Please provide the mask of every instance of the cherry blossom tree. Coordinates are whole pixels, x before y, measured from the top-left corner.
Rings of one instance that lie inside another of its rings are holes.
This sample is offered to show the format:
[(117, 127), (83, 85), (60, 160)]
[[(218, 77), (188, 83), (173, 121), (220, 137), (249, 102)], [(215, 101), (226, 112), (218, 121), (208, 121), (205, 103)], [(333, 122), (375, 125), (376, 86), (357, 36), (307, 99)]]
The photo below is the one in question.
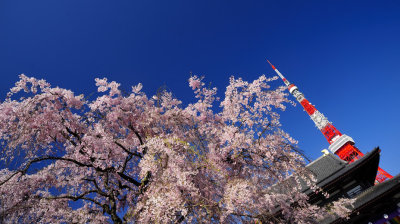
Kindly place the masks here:
[[(194, 90), (195, 102), (185, 106), (170, 93), (165, 91), (149, 98), (141, 90), (142, 84), (135, 85), (129, 93), (123, 94), (119, 88), (120, 84), (102, 79), (95, 79), (98, 88), (97, 99), (90, 100), (67, 89), (52, 86), (45, 81), (22, 75), (0, 106), (0, 136), (2, 145), (0, 179), (0, 222), (9, 223), (187, 223), (244, 223), (248, 222), (279, 223), (312, 223), (333, 212), (310, 204), (301, 189), (304, 182), (310, 187), (314, 187), (312, 174), (306, 172), (304, 157), (295, 149), (296, 141), (280, 129), (279, 114), (289, 101), (283, 87), (272, 89), (269, 83), (276, 79), (262, 76), (251, 83), (232, 77), (226, 89), (224, 99), (217, 99), (215, 88), (207, 88), (200, 77), (192, 76), (189, 80), (189, 86)], [(348, 210), (339, 203), (337, 215), (345, 215)]]

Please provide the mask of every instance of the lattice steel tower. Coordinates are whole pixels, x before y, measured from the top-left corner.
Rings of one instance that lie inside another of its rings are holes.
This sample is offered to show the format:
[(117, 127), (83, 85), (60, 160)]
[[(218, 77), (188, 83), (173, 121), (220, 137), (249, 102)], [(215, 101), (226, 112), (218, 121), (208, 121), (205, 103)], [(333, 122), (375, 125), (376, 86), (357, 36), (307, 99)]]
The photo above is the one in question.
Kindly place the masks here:
[[(355, 143), (353, 139), (346, 135), (339, 132), (338, 129), (333, 126), (331, 122), (310, 103), (298, 89), (295, 85), (291, 83), (267, 60), (270, 65), (283, 81), (287, 86), (289, 91), (303, 107), (315, 124), (316, 126), (322, 133), (330, 144), (329, 149), (331, 152), (339, 156), (343, 160), (347, 161), (350, 163), (358, 159), (364, 155), (359, 149), (355, 147)], [(376, 182), (382, 182), (393, 177), (385, 171), (379, 167), (378, 172), (376, 178)]]

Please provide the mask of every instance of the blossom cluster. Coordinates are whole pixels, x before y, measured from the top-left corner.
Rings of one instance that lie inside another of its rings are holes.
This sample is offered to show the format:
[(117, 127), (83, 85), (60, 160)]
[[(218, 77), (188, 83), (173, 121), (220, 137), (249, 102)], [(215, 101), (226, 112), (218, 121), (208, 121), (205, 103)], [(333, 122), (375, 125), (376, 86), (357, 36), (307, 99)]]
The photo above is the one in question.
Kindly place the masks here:
[[(207, 88), (202, 79), (196, 76), (189, 78), (189, 85), (194, 91), (195, 101), (186, 106), (167, 91), (149, 98), (142, 90), (142, 84), (133, 87), (130, 93), (122, 95), (119, 83), (105, 79), (95, 79), (98, 89), (97, 98), (90, 100), (69, 90), (52, 86), (45, 81), (21, 75), (19, 80), (11, 90), (6, 100), (0, 104), (0, 139), (2, 146), (0, 157), (1, 164), (13, 164), (0, 170), (0, 222), (9, 223), (108, 223), (205, 223), (261, 221), (265, 223), (288, 222), (305, 223), (322, 218), (336, 211), (309, 205), (306, 194), (301, 192), (300, 179), (315, 190), (313, 175), (304, 171), (305, 162), (302, 155), (294, 150), (297, 142), (281, 129), (279, 112), (285, 110), (288, 99), (283, 87), (272, 89), (270, 83), (276, 79), (262, 76), (252, 82), (232, 77), (223, 98), (219, 101), (216, 88)], [(345, 216), (348, 211), (345, 205), (349, 201), (343, 200), (334, 205), (338, 208), (338, 215)], [(17, 98), (20, 91), (25, 91), (24, 97)], [(219, 102), (220, 112), (215, 111)], [(296, 173), (296, 178), (289, 178)]]

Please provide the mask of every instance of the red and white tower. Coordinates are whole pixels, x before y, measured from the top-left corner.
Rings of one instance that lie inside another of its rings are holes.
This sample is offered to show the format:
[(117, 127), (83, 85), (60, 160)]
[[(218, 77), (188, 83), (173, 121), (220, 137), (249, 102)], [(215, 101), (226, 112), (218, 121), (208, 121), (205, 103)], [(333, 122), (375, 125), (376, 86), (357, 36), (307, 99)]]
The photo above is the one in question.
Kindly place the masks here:
[[(355, 147), (355, 143), (353, 139), (346, 135), (339, 132), (326, 117), (313, 106), (304, 96), (298, 89), (294, 84), (292, 84), (267, 60), (270, 65), (287, 86), (289, 91), (303, 107), (315, 124), (316, 126), (322, 133), (330, 144), (329, 149), (331, 152), (339, 156), (343, 160), (347, 161), (350, 163), (358, 159), (364, 155), (359, 149)], [(379, 167), (378, 172), (376, 178), (376, 182), (382, 182), (393, 177), (385, 171)]]

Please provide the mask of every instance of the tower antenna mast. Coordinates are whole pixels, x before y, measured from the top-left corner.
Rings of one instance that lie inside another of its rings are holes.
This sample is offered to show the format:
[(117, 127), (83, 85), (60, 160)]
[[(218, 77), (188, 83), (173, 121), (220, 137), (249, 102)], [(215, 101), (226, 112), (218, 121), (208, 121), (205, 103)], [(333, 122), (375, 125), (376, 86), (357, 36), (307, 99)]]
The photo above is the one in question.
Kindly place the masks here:
[[(298, 89), (295, 85), (291, 83), (280, 73), (278, 69), (267, 60), (268, 62), (274, 70), (283, 81), (288, 88), (290, 94), (294, 96), (299, 103), (301, 104), (316, 126), (322, 133), (329, 143), (330, 144), (329, 149), (331, 152), (337, 155), (343, 160), (347, 161), (351, 163), (360, 158), (364, 155), (355, 145), (354, 140), (350, 137), (344, 134), (340, 133), (338, 129), (332, 125), (332, 123), (320, 112), (310, 103)], [(382, 182), (385, 180), (393, 177), (388, 173), (379, 167), (378, 168), (378, 172), (376, 178), (376, 182)]]

